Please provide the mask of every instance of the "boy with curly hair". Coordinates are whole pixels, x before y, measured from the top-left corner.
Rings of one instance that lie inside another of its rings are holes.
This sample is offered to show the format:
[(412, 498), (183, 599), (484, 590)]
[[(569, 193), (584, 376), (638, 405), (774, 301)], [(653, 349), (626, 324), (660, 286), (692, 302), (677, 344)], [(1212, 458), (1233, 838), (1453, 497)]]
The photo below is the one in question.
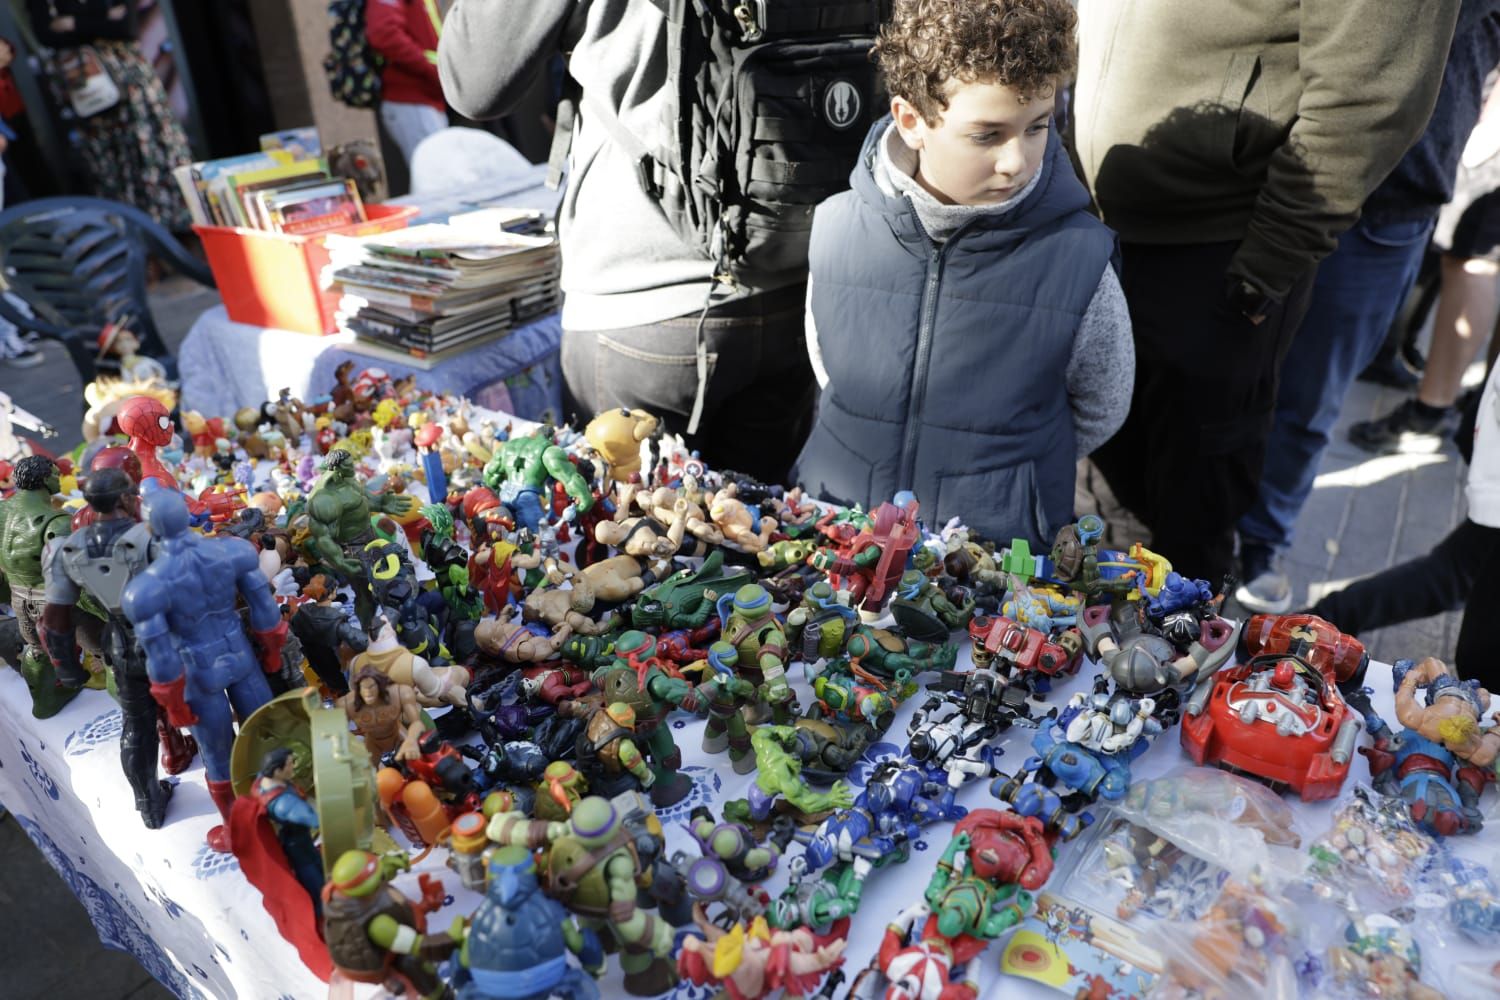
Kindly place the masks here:
[(1076, 65), (1075, 14), (1067, 0), (898, 0), (876, 48), (891, 96), (891, 114), (872, 127), (847, 191), (818, 206), (811, 237), (807, 327), (809, 350), (822, 391), (816, 423), (797, 465), (800, 482), (826, 499), (869, 506), (902, 490), (914, 491), (934, 524), (956, 516), (988, 538), (1046, 542), (1073, 517), (1075, 462), (1115, 433), (1129, 408), (1134, 360), (1128, 313), (1112, 262), (1114, 235), (1088, 213), (1089, 199), (1058, 140), (1053, 122), (1057, 94)]

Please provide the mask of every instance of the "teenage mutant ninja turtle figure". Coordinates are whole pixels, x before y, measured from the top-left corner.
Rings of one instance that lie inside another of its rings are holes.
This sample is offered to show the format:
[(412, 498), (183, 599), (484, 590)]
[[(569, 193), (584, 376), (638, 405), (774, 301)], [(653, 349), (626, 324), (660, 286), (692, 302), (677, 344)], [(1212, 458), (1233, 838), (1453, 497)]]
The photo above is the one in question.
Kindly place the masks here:
[(323, 913), (324, 937), (336, 971), (354, 982), (380, 984), (397, 996), (413, 995), (424, 1000), (454, 997), (451, 988), (440, 978), (434, 965), (447, 957), (458, 945), (450, 933), (427, 934), (425, 915), (441, 905), (443, 894), (442, 884), (425, 875), (421, 876), (423, 899), (416, 904), (388, 883), (397, 871), (408, 870), (411, 862), (405, 854), (378, 855), (357, 849), (346, 851), (334, 864), (327, 887)]
[(16, 493), (0, 502), (0, 583), (8, 586), (21, 637), (22, 646), (18, 666), (32, 697), (32, 714), (38, 718), (49, 718), (61, 710), (76, 694), (80, 687), (64, 687), (57, 682), (55, 669), (44, 653), (39, 627), (45, 605), (42, 553), (48, 542), (70, 535), (69, 515), (53, 507), (50, 499), (59, 489), (59, 472), (53, 461), (43, 456), (31, 455), (16, 463), (12, 475)]
[(660, 808), (678, 802), (691, 791), (692, 779), (681, 772), (682, 756), (665, 721), (671, 711), (678, 708), (703, 715), (717, 694), (718, 683), (711, 681), (695, 689), (688, 681), (671, 675), (663, 662), (656, 657), (656, 639), (643, 632), (632, 630), (622, 634), (615, 644), (615, 658), (611, 664), (596, 671), (592, 678), (605, 704), (624, 703), (634, 710), (636, 722), (635, 730), (655, 773), (655, 780), (650, 791), (651, 801)]
[(596, 794), (611, 796), (637, 787), (649, 791), (657, 779), (636, 741), (636, 714), (628, 704), (613, 702), (594, 711), (578, 741), (578, 764), (587, 774), (590, 786)]
[(891, 602), (890, 610), (896, 621), (909, 636), (927, 642), (945, 642), (952, 631), (966, 628), (974, 608), (974, 601), (970, 598), (961, 605), (953, 603), (938, 585), (917, 570), (906, 570), (898, 582), (896, 599)]
[(717, 609), (723, 624), (721, 634), (723, 642), (735, 650), (734, 674), (755, 686), (756, 699), (750, 708), (750, 722), (772, 720), (778, 725), (788, 725), (797, 714), (796, 696), (786, 678), (787, 642), (783, 627), (772, 611), (770, 594), (759, 584), (745, 584), (730, 595), (720, 596)]
[(677, 979), (669, 958), (675, 937), (670, 923), (636, 906), (639, 890), (648, 884), (635, 837), (612, 800), (591, 795), (578, 802), (566, 823), (531, 821), (522, 813), (498, 813), (492, 817), (486, 833), (498, 844), (523, 846), (533, 850), (545, 848), (541, 881), (545, 891), (575, 915), (583, 931), (606, 932), (619, 947), (626, 992), (640, 996), (653, 996), (671, 989)]
[(309, 540), (314, 555), (354, 589), (356, 615), (368, 631), (374, 616), (375, 602), (367, 569), (361, 559), (362, 550), (376, 538), (371, 523), (371, 511), (404, 518), (415, 507), (415, 499), (407, 495), (372, 492), (356, 479), (353, 455), (346, 451), (336, 448), (328, 453), (322, 466), (323, 473), (309, 494), (307, 505)]
[[(597, 1000), (600, 992), (589, 974), (598, 975), (603, 969), (603, 951), (594, 932), (581, 929), (562, 905), (542, 892), (532, 854), (521, 846), (498, 847), (490, 858), (487, 894), (465, 926), (454, 980), (458, 1000), (545, 1000), (556, 995), (579, 1000)], [(566, 956), (571, 952), (579, 958), (582, 969), (570, 965)]]

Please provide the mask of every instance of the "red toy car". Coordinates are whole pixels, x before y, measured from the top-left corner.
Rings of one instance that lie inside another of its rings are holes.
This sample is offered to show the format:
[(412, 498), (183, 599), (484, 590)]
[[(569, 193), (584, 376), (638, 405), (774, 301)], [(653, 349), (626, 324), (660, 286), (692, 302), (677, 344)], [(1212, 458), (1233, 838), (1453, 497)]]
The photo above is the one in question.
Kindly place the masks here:
[(1007, 617), (976, 614), (970, 620), (968, 631), (972, 644), (973, 661), (977, 667), (985, 667), (997, 658), (1009, 665), (1012, 671), (1040, 674), (1050, 678), (1074, 672), (1079, 665), (1082, 642), (1077, 643), (1071, 652), (1061, 644), (1052, 641), (1041, 631), (1021, 625)]
[(1243, 643), (1248, 662), (1220, 671), (1202, 683), (1188, 699), (1181, 725), (1183, 747), (1196, 764), (1219, 765), (1296, 791), (1305, 802), (1336, 797), (1348, 773), (1363, 719), (1345, 701), (1336, 684), (1355, 678), (1368, 660), (1363, 644), (1316, 616), (1302, 615), (1255, 615), (1246, 626)]

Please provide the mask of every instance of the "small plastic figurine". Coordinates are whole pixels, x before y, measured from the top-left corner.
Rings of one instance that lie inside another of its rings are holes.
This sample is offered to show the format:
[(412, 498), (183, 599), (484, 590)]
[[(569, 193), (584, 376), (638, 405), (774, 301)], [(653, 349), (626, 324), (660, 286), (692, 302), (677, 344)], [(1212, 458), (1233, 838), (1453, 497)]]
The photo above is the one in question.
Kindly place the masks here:
[(902, 574), (897, 587), (896, 597), (891, 603), (890, 610), (897, 623), (908, 636), (921, 641), (935, 643), (947, 642), (951, 632), (967, 627), (974, 610), (974, 600), (968, 599), (961, 605), (953, 603), (941, 589), (918, 570), (908, 570)]
[(171, 443), (175, 431), (166, 407), (154, 397), (142, 395), (128, 398), (115, 413), (115, 422), (120, 431), (129, 437), (129, 448), (136, 454), (141, 466), (142, 481), (149, 479), (171, 489), (179, 489), (176, 479), (159, 458), (158, 449)]
[(611, 797), (621, 792), (638, 788), (649, 791), (657, 778), (635, 740), (636, 728), (636, 714), (628, 704), (613, 702), (592, 711), (586, 729), (579, 743), (578, 763), (588, 776), (588, 784), (595, 794)]
[(819, 823), (832, 811), (849, 807), (855, 798), (848, 783), (837, 781), (827, 793), (814, 792), (801, 776), (802, 766), (798, 753), (799, 743), (798, 730), (789, 726), (762, 725), (754, 730), (751, 739), (756, 767), (756, 778), (749, 788), (747, 799), (728, 802), (724, 807), (724, 816), (735, 821), (763, 823), (769, 821), (774, 808), (779, 806), (801, 823)]
[(349, 694), (349, 686), (341, 663), (340, 648), (345, 646), (357, 654), (368, 648), (368, 636), (347, 618), (341, 605), (334, 603), (337, 593), (336, 587), (323, 574), (315, 574), (302, 589), (302, 595), (310, 600), (298, 605), (289, 622), (290, 629), (300, 642), (304, 655), (320, 680), (336, 698)]
[(562, 483), (580, 513), (588, 512), (595, 500), (590, 485), (564, 449), (554, 444), (549, 429), (544, 426), (530, 435), (513, 437), (499, 443), (482, 473), (486, 485), (499, 493), (501, 501), (514, 513), (516, 524), (536, 534), (544, 513), (543, 491), (548, 489), (549, 478)]
[(319, 932), (324, 876), (322, 857), (312, 838), (319, 825), (318, 816), (293, 783), (296, 762), (289, 748), (277, 748), (267, 753), (248, 794), (236, 799), (230, 815), (230, 842), (247, 880), (261, 891), (264, 904), (283, 936), (297, 948), (300, 956), (314, 973), (327, 980), (332, 969)]
[(842, 964), (846, 938), (832, 934), (818, 935), (806, 928), (772, 929), (758, 916), (747, 925), (737, 922), (727, 930), (705, 920), (698, 922), (699, 935), (685, 936), (678, 958), (678, 971), (696, 985), (719, 985), (729, 1000), (758, 1000), (782, 993), (793, 998), (807, 995), (828, 972)]
[(878, 616), (906, 568), (907, 557), (921, 537), (916, 521), (917, 505), (913, 500), (906, 508), (883, 502), (870, 513), (867, 527), (850, 535), (846, 530), (830, 534), (836, 516), (831, 512), (818, 521), (819, 529), (837, 545), (836, 550), (821, 549), (810, 558), (811, 564), (828, 573), (830, 582), (836, 590), (847, 590), (851, 597), (850, 603), (859, 607), (864, 615), (871, 618)]
[(410, 869), (410, 859), (403, 853), (380, 855), (360, 850), (349, 850), (336, 860), (330, 874), (323, 912), (324, 935), (335, 971), (333, 982), (337, 986), (340, 977), (353, 982), (379, 984), (398, 997), (451, 1000), (454, 992), (438, 976), (435, 965), (453, 952), (458, 945), (448, 933), (427, 934), (425, 915), (442, 906), (443, 885), (425, 874), (419, 877), (424, 896), (415, 904), (389, 883), (395, 872)]
[[(1486, 785), (1495, 779), (1494, 761), (1500, 746), (1500, 729), (1478, 725), (1489, 706), (1489, 693), (1474, 680), (1460, 681), (1438, 660), (1429, 657), (1414, 666), (1410, 659), (1396, 662), (1393, 672), (1396, 690), (1396, 715), (1405, 728), (1394, 735), (1378, 716), (1366, 714), (1374, 746), (1359, 748), (1368, 758), (1377, 790), (1406, 800), (1413, 820), (1429, 832), (1446, 835), (1477, 832), (1484, 823), (1479, 801)], [(1418, 701), (1417, 691), (1426, 688), (1427, 704)]]
[(763, 552), (771, 543), (772, 537), (780, 528), (774, 517), (769, 514), (763, 514), (758, 506), (750, 505), (739, 499), (735, 485), (730, 482), (718, 491), (707, 495), (709, 517), (724, 535), (726, 543), (742, 551), (753, 554)]
[(360, 558), (364, 548), (376, 538), (370, 523), (372, 511), (401, 516), (416, 505), (414, 499), (403, 494), (372, 492), (356, 480), (353, 456), (347, 450), (335, 449), (329, 452), (322, 466), (324, 471), (307, 498), (311, 548), (318, 559), (337, 573), (354, 590), (356, 613), (362, 625), (369, 629), (374, 618), (375, 603), (367, 570)]
[(660, 424), (659, 419), (643, 410), (619, 407), (602, 411), (589, 422), (584, 431), (584, 438), (605, 463), (604, 476), (606, 486), (616, 482), (626, 482), (639, 473), (642, 465), (642, 444), (659, 432)]
[(520, 623), (509, 621), (507, 614), (499, 618), (485, 618), (476, 625), (474, 636), (480, 650), (489, 655), (501, 657), (510, 663), (539, 663), (559, 658), (573, 634), (573, 628), (564, 621), (549, 632), (533, 623)]
[(400, 643), (390, 622), (382, 618), (375, 623), (377, 630), (367, 649), (350, 659), (349, 670), (356, 675), (369, 666), (389, 677), (392, 681), (415, 688), (420, 704), (430, 707), (438, 707), (443, 705), (466, 706), (465, 690), (471, 677), (469, 669), (457, 665), (435, 667)]
[[(485, 898), (465, 924), (454, 982), (458, 1000), (542, 1000), (561, 995), (576, 1000), (596, 1000), (601, 995), (592, 977), (603, 971), (604, 955), (595, 933), (582, 930), (561, 904), (542, 893), (533, 856), (522, 846), (496, 848), (489, 861), (489, 878)], [(570, 951), (580, 959), (582, 969), (567, 964)]]
[(411, 760), (420, 756), (420, 742), (424, 732), (422, 714), (415, 688), (397, 681), (374, 667), (365, 667), (355, 676), (353, 688), (339, 699), (355, 731), (362, 737), (373, 768), (379, 769), (382, 757), (389, 753), (400, 761)]
[[(620, 602), (635, 596), (645, 587), (641, 565), (633, 556), (621, 555), (595, 563), (582, 570), (577, 570), (565, 563), (548, 562), (547, 579), (552, 587), (532, 591), (522, 604), (525, 620), (542, 622), (552, 626), (567, 624), (578, 634), (597, 635), (613, 630), (619, 623), (619, 616), (613, 613), (598, 622), (588, 616), (597, 602)], [(559, 587), (565, 580), (571, 585), (568, 590)]]
[(42, 563), (44, 549), (50, 542), (69, 535), (68, 514), (52, 507), (51, 497), (60, 489), (58, 467), (45, 456), (29, 455), (17, 461), (11, 472), (15, 493), (0, 502), (0, 577), (8, 587), (22, 642), (18, 666), (30, 692), (33, 717), (48, 718), (60, 711), (76, 694), (86, 676), (72, 675), (72, 686), (59, 685), (54, 667), (45, 654), (40, 628), (45, 606), (45, 580)]
[(787, 641), (781, 624), (771, 610), (770, 594), (757, 584), (746, 584), (731, 594), (722, 595), (718, 601), (718, 612), (722, 623), (722, 641), (737, 652), (732, 667), (735, 675), (750, 682), (760, 700), (753, 705), (747, 720), (753, 722), (770, 719), (779, 725), (788, 724), (797, 712), (795, 693), (786, 679)]
[[(209, 790), (226, 823), (234, 797), (229, 770), (229, 755), (234, 733), (231, 711), (243, 720), (272, 697), (265, 675), (281, 671), (281, 649), (288, 631), (251, 543), (232, 537), (206, 539), (189, 531), (189, 511), (180, 493), (159, 488), (147, 496), (146, 510), (153, 540), (153, 557), (149, 566), (126, 585), (121, 604), (146, 655), (152, 695), (166, 712), (169, 724), (190, 727), (202, 753)], [(248, 606), (250, 626), (260, 646), (259, 657), (251, 648), (237, 610), (240, 598)], [(225, 827), (215, 827), (209, 834), (209, 845), (220, 852), (229, 849)]]
[(620, 811), (611, 800), (592, 795), (578, 802), (567, 823), (532, 822), (519, 813), (498, 813), (489, 820), (488, 837), (500, 844), (544, 849), (544, 881), (553, 897), (574, 913), (584, 931), (607, 931), (618, 945), (626, 992), (639, 996), (654, 996), (671, 988), (676, 978), (668, 960), (674, 939), (670, 924), (637, 906), (638, 892), (647, 883), (640, 853)]
[(752, 575), (742, 568), (724, 568), (722, 551), (715, 550), (697, 570), (683, 569), (637, 595), (630, 620), (636, 628), (669, 629), (703, 627), (717, 612), (716, 603), (720, 596), (734, 593), (738, 588), (752, 582)]
[(606, 704), (620, 702), (628, 705), (635, 711), (636, 729), (657, 777), (650, 791), (652, 802), (661, 808), (679, 801), (692, 790), (691, 778), (681, 772), (681, 755), (665, 717), (675, 708), (704, 715), (716, 694), (715, 685), (710, 682), (695, 690), (688, 682), (672, 675), (667, 664), (655, 656), (655, 639), (644, 632), (633, 630), (621, 634), (615, 645), (615, 658), (611, 664), (596, 671), (593, 679)]

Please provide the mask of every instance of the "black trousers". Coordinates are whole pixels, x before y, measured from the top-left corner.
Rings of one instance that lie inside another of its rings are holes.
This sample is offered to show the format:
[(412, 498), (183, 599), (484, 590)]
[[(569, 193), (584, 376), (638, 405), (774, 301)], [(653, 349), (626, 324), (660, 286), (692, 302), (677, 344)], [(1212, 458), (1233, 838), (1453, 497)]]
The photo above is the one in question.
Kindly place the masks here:
[[(1463, 678), (1478, 678), (1489, 691), (1500, 692), (1500, 603), (1500, 528), (1486, 527), (1466, 519), (1428, 554), (1358, 581), (1321, 599), (1309, 610), (1354, 636), (1378, 628), (1448, 612), (1461, 607), (1465, 608), (1454, 663)], [(1401, 654), (1416, 659), (1435, 651), (1412, 649)]]
[(1256, 326), (1227, 306), (1224, 295), (1226, 270), (1237, 243), (1168, 246), (1123, 244), (1121, 281), (1131, 314), (1136, 348), (1134, 395), (1129, 415), (1121, 430), (1092, 456), (1118, 500), (1149, 527), (1151, 548), (1170, 560), (1179, 572), (1217, 584), (1233, 566), (1234, 526), (1256, 496), (1276, 396), (1279, 367), (1307, 307), (1313, 276), (1311, 272)]
[[(805, 284), (715, 306), (702, 328), (710, 366), (699, 433), (687, 438), (688, 447), (697, 450), (711, 467), (750, 474), (768, 483), (783, 483), (810, 429), (816, 390), (804, 334)], [(599, 411), (611, 407), (643, 408), (661, 418), (667, 431), (684, 435), (697, 391), (696, 345), (699, 316), (695, 314), (648, 325), (597, 331), (564, 330), (561, 355), (567, 411), (584, 423)]]

